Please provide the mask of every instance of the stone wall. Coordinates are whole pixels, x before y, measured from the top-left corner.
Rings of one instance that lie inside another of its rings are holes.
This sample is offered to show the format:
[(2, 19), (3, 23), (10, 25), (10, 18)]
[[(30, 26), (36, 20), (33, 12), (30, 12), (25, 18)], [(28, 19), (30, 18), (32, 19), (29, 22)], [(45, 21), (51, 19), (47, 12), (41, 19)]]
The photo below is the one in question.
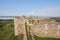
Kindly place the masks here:
[[(14, 25), (15, 25), (15, 35), (19, 35), (19, 34), (26, 34), (26, 31), (25, 31), (25, 22), (27, 22), (27, 25), (29, 25), (31, 29), (31, 30), (33, 32), (33, 34), (37, 35), (37, 36), (40, 36), (40, 37), (51, 37), (51, 38), (60, 38), (60, 23), (55, 22), (54, 20), (46, 20), (46, 19), (36, 19), (37, 18), (33, 19), (34, 20), (35, 20), (33, 23), (31, 22), (31, 23), (29, 23), (29, 19), (26, 18), (26, 19), (22, 17), (16, 17), (14, 18)], [(37, 20), (39, 20), (38, 23)], [(32, 19), (31, 19), (32, 20)]]
[(25, 24), (25, 21), (23, 17), (15, 17), (14, 20), (15, 31), (15, 35), (22, 34), (24, 33), (24, 29), (26, 28), (24, 28)]
[[(47, 37), (56, 38), (60, 38), (60, 23), (57, 22), (53, 20), (48, 20), (42, 19), (44, 20), (40, 20), (38, 24), (30, 23), (29, 24), (30, 27), (34, 34), (41, 37)], [(38, 20), (38, 19), (37, 18), (37, 20)]]
[(22, 35), (23, 35), (23, 38), (21, 39), (20, 40), (24, 39), (22, 40), (27, 40), (25, 27), (25, 19), (22, 17), (14, 17), (14, 24), (15, 28), (14, 26), (15, 30), (15, 36)]

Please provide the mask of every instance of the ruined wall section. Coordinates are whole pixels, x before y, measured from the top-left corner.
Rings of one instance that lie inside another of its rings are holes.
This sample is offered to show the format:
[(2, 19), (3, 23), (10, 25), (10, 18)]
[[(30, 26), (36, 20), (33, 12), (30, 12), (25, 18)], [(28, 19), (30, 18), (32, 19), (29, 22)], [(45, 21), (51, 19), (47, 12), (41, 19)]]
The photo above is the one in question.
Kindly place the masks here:
[[(33, 18), (29, 20), (29, 18), (28, 19), (27, 18), (26, 19), (22, 17), (16, 17), (14, 18), (14, 26), (15, 26), (15, 35), (24, 34), (26, 36), (26, 31), (25, 31), (26, 29), (25, 29), (25, 22), (27, 22), (27, 24), (30, 26), (31, 30), (33, 32), (33, 34), (37, 35), (37, 36), (40, 36), (40, 37), (51, 37), (51, 38), (60, 38), (60, 23), (57, 22), (55, 22), (55, 20), (37, 19), (36, 18)], [(33, 20), (33, 21), (32, 20)], [(38, 21), (37, 21), (38, 20)], [(32, 21), (32, 22), (31, 21)], [(30, 23), (29, 22), (30, 22)]]
[(25, 19), (22, 17), (15, 17), (14, 20), (15, 31), (15, 35), (23, 34), (25, 31)]
[[(43, 20), (45, 19), (41, 20), (40, 19), (39, 23), (35, 24), (33, 23), (29, 23), (29, 25), (31, 29), (33, 31), (33, 35), (34, 34), (41, 37), (47, 37), (56, 38), (60, 38), (60, 23), (57, 22), (53, 20)], [(35, 19), (36, 22), (38, 19)]]

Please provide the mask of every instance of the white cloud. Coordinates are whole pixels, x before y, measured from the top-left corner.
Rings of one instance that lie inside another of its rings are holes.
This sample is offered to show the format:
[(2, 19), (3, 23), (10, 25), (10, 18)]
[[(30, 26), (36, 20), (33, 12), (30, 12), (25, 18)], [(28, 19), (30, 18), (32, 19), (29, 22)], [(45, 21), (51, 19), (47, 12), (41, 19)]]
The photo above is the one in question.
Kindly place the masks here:
[(19, 15), (32, 16), (59, 16), (60, 18), (60, 7), (50, 7), (46, 8), (41, 8), (36, 10), (30, 11), (32, 10), (22, 10), (17, 14)]
[[(59, 11), (60, 8), (47, 8), (45, 10), (44, 8), (44, 13), (56, 13), (60, 12), (60, 9)], [(43, 10), (42, 9), (42, 11), (43, 11)]]
[[(46, 8), (40, 9), (36, 12), (38, 16), (56, 16), (60, 16), (60, 7), (48, 7), (50, 8)], [(40, 15), (38, 15), (38, 14), (39, 14)]]
[(29, 11), (28, 10), (20, 12), (22, 14), (20, 15), (32, 16), (55, 16), (53, 17), (58, 16), (60, 17), (60, 7), (49, 7), (47, 8), (41, 8), (37, 10)]

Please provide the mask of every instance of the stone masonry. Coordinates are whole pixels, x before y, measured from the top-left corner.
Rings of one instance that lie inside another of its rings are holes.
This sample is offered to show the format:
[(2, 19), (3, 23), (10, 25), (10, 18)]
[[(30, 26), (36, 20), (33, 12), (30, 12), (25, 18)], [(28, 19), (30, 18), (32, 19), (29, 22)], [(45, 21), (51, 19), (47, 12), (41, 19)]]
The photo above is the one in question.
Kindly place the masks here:
[[(25, 18), (21, 16), (22, 17), (15, 17), (14, 20), (15, 31), (15, 35), (24, 34), (25, 35), (25, 39), (26, 39), (26, 35), (25, 26), (25, 22), (28, 22), (26, 23), (30, 26), (32, 33), (33, 31), (33, 34), (38, 36), (41, 37), (45, 37), (56, 38), (60, 38), (60, 23), (59, 23), (54, 20), (47, 19), (35, 18)], [(32, 22), (32, 20), (33, 20), (33, 21)], [(38, 20), (38, 21), (37, 22), (37, 20)], [(29, 21), (30, 21), (30, 22), (29, 23)]]

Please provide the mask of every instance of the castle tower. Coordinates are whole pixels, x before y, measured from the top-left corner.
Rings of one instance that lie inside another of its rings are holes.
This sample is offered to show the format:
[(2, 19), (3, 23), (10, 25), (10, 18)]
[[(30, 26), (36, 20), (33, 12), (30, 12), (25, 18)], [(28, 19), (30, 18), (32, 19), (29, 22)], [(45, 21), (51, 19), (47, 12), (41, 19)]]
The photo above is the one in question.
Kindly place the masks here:
[(14, 17), (14, 22), (15, 34), (17, 37), (19, 35), (23, 37), (23, 38), (21, 39), (26, 40), (26, 34), (25, 25), (25, 21), (24, 17)]

